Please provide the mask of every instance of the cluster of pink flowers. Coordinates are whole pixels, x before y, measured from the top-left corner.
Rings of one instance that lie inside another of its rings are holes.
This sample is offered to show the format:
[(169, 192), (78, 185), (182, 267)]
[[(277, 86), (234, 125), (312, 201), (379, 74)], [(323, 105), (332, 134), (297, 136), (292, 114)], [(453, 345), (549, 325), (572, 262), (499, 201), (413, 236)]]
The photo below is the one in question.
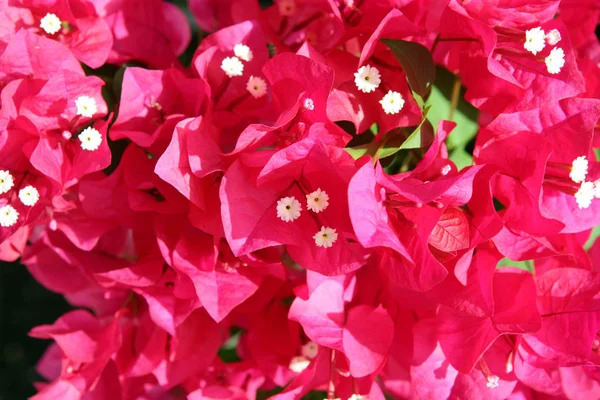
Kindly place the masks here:
[[(187, 16), (179, 7), (162, 0), (0, 0), (0, 259), (21, 262), (41, 285), (64, 296), (76, 309), (51, 324), (32, 328), (30, 336), (53, 341), (37, 367), (47, 382), (37, 384), (36, 400), (223, 399), (298, 399), (315, 390), (328, 399), (465, 399), (600, 398), (600, 244), (590, 246), (592, 229), (600, 223), (600, 167), (594, 151), (600, 147), (600, 44), (593, 33), (600, 15), (600, 3), (594, 0), (472, 1), (446, 0), (280, 0), (262, 10), (254, 0), (189, 0), (189, 8), (202, 33), (189, 68), (178, 60), (193, 38)], [(460, 104), (479, 112), (470, 152), (456, 145), (467, 129), (457, 120)], [(455, 79), (449, 100), (440, 95), (436, 70)]]

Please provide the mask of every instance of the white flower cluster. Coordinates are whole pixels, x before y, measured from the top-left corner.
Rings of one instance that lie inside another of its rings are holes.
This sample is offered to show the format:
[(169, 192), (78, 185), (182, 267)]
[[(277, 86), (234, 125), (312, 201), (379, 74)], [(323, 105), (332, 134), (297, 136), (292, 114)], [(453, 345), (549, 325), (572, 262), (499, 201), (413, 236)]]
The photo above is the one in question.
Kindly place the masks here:
[(594, 182), (586, 181), (586, 176), (587, 178), (589, 164), (585, 156), (579, 156), (572, 163), (571, 170), (569, 176), (573, 182), (581, 184), (574, 196), (580, 209), (585, 209), (589, 207), (594, 199), (595, 198), (600, 198), (600, 179)]
[[(355, 78), (354, 81), (359, 91), (366, 93), (370, 93), (376, 90), (381, 85), (381, 76), (378, 69), (369, 65), (366, 65), (359, 68), (357, 72), (353, 74)], [(386, 114), (396, 114), (400, 112), (404, 106), (405, 102), (401, 94), (395, 91), (389, 90), (379, 102)]]
[[(276, 209), (278, 217), (285, 222), (290, 222), (299, 218), (301, 214), (302, 208), (301, 204), (294, 196), (282, 198), (278, 200)], [(325, 210), (329, 205), (329, 195), (319, 188), (306, 196), (306, 206), (308, 210), (319, 213)], [(323, 226), (320, 231), (316, 233), (313, 237), (317, 246), (327, 248), (331, 247), (336, 242), (338, 235), (335, 229)]]
[[(255, 57), (250, 47), (242, 43), (238, 43), (233, 47), (234, 56), (224, 58), (221, 64), (221, 68), (226, 74), (230, 78), (243, 75), (244, 69), (244, 65), (242, 61), (249, 62)], [(251, 95), (253, 97), (257, 99), (262, 97), (267, 94), (267, 82), (260, 77), (250, 76), (246, 84), (246, 89)]]
[[(12, 205), (6, 204), (0, 208), (0, 226), (5, 227), (11, 227), (18, 221), (19, 213)], [(38, 190), (33, 185), (28, 185), (19, 190), (18, 196), (23, 205), (28, 206), (34, 206), (40, 198)], [(8, 193), (14, 186), (14, 179), (11, 173), (5, 170), (0, 170), (0, 194)]]
[[(546, 34), (540, 26), (526, 31), (526, 36), (524, 46), (525, 49), (535, 55), (540, 52), (545, 48), (546, 42), (552, 46), (556, 45), (561, 39), (561, 34), (556, 28)], [(549, 54), (544, 60), (547, 70), (551, 74), (558, 74), (565, 65), (565, 54), (563, 49), (558, 47), (554, 47)]]

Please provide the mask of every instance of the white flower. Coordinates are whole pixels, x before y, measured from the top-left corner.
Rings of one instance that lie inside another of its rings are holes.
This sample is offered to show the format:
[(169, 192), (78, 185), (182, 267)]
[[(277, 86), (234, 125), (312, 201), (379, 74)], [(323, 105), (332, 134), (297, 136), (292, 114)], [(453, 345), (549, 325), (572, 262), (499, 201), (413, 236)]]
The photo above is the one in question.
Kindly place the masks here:
[(77, 115), (89, 118), (93, 117), (94, 114), (97, 113), (97, 105), (95, 99), (91, 97), (83, 95), (77, 98), (75, 102), (77, 110)]
[(329, 197), (327, 193), (319, 188), (317, 190), (307, 195), (306, 194), (307, 202), (307, 209), (312, 211), (318, 213), (324, 210), (328, 207), (329, 203), (328, 204)]
[(32, 206), (36, 204), (38, 202), (39, 198), (39, 194), (38, 190), (34, 187), (30, 185), (28, 185), (20, 190), (18, 196), (22, 203), (27, 206)]
[(327, 248), (332, 247), (333, 243), (335, 243), (338, 237), (336, 230), (328, 227), (321, 227), (321, 230), (312, 237), (315, 239), (316, 246)]
[(489, 388), (495, 388), (499, 386), (499, 377), (494, 375), (492, 375), (487, 377), (487, 381), (486, 386)]
[(60, 30), (62, 26), (61, 21), (55, 14), (51, 13), (47, 13), (40, 21), (40, 27), (47, 33), (51, 35), (56, 34)]
[(548, 44), (552, 45), (556, 45), (561, 40), (561, 36), (560, 32), (556, 29), (552, 29), (546, 36), (546, 41), (547, 39)]
[(253, 58), (253, 53), (250, 48), (246, 45), (242, 44), (236, 44), (234, 47), (234, 52), (235, 56), (244, 61), (248, 62), (252, 60)]
[(580, 183), (584, 182), (588, 172), (588, 162), (585, 156), (580, 156), (575, 159), (572, 163), (572, 167), (569, 176), (574, 183)]
[(246, 88), (251, 95), (255, 98), (259, 98), (263, 96), (267, 93), (267, 84), (265, 80), (259, 77), (250, 76), (247, 83)]
[(221, 68), (226, 73), (228, 77), (241, 76), (243, 75), (243, 71), (244, 67), (242, 63), (239, 58), (235, 57), (227, 57), (222, 61)]
[(381, 105), (386, 114), (397, 114), (403, 107), (405, 102), (401, 94), (397, 92), (390, 90), (383, 98), (380, 102)]
[(93, 151), (97, 150), (102, 142), (102, 136), (99, 131), (91, 127), (88, 127), (81, 132), (78, 137), (81, 142), (81, 146), (83, 150)]
[(380, 73), (377, 68), (367, 65), (359, 68), (357, 72), (354, 74), (355, 80), (354, 80), (357, 87), (361, 92), (369, 93), (375, 90), (380, 85), (381, 81)]
[(301, 351), (302, 355), (307, 358), (310, 359), (315, 359), (318, 353), (318, 346), (315, 342), (311, 341), (310, 341), (308, 342), (302, 346)]
[(525, 49), (535, 55), (539, 52), (542, 51), (545, 46), (545, 33), (540, 27), (536, 27), (526, 31), (526, 37), (524, 45)]
[(594, 187), (595, 187), (594, 191), (594, 195), (596, 199), (600, 198), (600, 179), (594, 182)]
[(303, 107), (307, 110), (314, 110), (314, 103), (312, 99), (311, 98), (307, 98), (304, 100)]
[(9, 227), (13, 225), (17, 222), (19, 215), (16, 209), (10, 205), (6, 205), (0, 208), (0, 226), (5, 227)]
[(556, 74), (560, 72), (565, 63), (565, 54), (562, 48), (554, 48), (551, 52), (545, 59), (545, 63), (547, 67), (547, 71), (551, 74)]
[(441, 168), (441, 174), (445, 176), (446, 175), (450, 172), (452, 168), (450, 164), (448, 164)]
[(593, 182), (583, 182), (580, 187), (578, 191), (574, 195), (577, 203), (580, 209), (585, 209), (589, 207), (596, 194), (596, 190), (595, 186)]
[(296, 219), (300, 217), (301, 205), (299, 201), (293, 197), (285, 197), (278, 200), (277, 205), (277, 216), (282, 220), (286, 222), (294, 221)]
[(12, 188), (14, 184), (14, 180), (12, 176), (9, 171), (4, 170), (0, 170), (0, 194), (6, 193), (7, 192)]
[(294, 0), (280, 0), (278, 3), (279, 11), (281, 16), (292, 16), (296, 11), (296, 5)]
[(310, 364), (310, 360), (306, 359), (307, 358), (300, 356), (299, 356), (292, 358), (289, 365), (289, 369), (295, 372), (299, 373), (305, 370)]
[(72, 137), (72, 135), (70, 131), (66, 130), (65, 129), (62, 133), (63, 138), (67, 140), (70, 140)]
[(368, 398), (368, 396), (365, 396), (357, 394), (354, 394), (347, 399), (349, 400), (367, 400)]

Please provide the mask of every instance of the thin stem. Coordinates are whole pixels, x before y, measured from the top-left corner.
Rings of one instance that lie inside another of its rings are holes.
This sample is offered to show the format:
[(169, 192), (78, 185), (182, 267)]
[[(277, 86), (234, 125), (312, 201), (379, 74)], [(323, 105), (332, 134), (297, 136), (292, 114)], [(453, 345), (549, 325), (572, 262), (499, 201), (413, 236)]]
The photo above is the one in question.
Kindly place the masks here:
[(452, 89), (451, 98), (451, 105), (450, 109), (449, 118), (450, 121), (454, 121), (454, 116), (458, 105), (461, 88), (461, 82), (460, 77), (456, 74), (454, 81)]
[(330, 369), (329, 384), (327, 392), (327, 400), (331, 400), (335, 398), (335, 385), (333, 381), (334, 373), (335, 375), (335, 350), (332, 349), (331, 352), (330, 365)]

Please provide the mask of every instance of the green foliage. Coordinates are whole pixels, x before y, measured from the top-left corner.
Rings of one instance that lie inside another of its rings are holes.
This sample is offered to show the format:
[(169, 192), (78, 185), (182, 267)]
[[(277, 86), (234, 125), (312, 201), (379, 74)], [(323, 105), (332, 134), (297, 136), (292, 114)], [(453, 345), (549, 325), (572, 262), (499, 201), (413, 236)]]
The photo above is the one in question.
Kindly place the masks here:
[[(405, 128), (397, 130), (393, 130), (388, 133), (386, 138), (376, 153), (379, 159), (385, 158), (395, 154), (399, 151), (405, 149), (416, 149), (421, 147), (421, 134), (426, 129), (432, 129), (430, 124), (427, 120), (427, 116), (431, 107), (429, 106), (424, 109), (423, 116), (421, 123), (415, 128), (410, 130), (412, 128)], [(409, 133), (407, 134), (407, 129)]]
[(432, 56), (429, 50), (421, 44), (402, 40), (386, 39), (381, 39), (382, 42), (388, 46), (401, 65), (411, 90), (417, 94), (423, 99), (427, 98), (432, 85), (436, 77), (436, 71)]
[(243, 331), (240, 329), (234, 327), (232, 330), (232, 334), (222, 347), (218, 351), (218, 355), (221, 360), (225, 363), (229, 363), (238, 362), (242, 360), (237, 353), (237, 347), (239, 343), (240, 338)]
[(435, 83), (427, 100), (426, 104), (432, 107), (427, 117), (435, 127), (439, 120), (450, 120), (457, 123), (457, 125), (447, 139), (446, 142), (450, 155), (450, 159), (456, 164), (459, 169), (463, 168), (472, 164), (472, 154), (468, 151), (467, 146), (474, 139), (479, 127), (477, 122), (478, 118), (478, 110), (464, 99), (465, 88), (461, 87), (456, 87), (458, 78), (450, 72), (442, 67), (438, 67), (436, 77)]
[(590, 236), (584, 246), (585, 250), (589, 250), (592, 247), (596, 240), (600, 235), (600, 226), (595, 226), (597, 227), (594, 227), (590, 235)]
[(516, 267), (524, 270), (529, 272), (533, 274), (535, 274), (535, 269), (533, 260), (519, 261), (513, 261), (507, 258), (502, 258), (497, 265), (497, 268), (500, 268), (510, 266)]

